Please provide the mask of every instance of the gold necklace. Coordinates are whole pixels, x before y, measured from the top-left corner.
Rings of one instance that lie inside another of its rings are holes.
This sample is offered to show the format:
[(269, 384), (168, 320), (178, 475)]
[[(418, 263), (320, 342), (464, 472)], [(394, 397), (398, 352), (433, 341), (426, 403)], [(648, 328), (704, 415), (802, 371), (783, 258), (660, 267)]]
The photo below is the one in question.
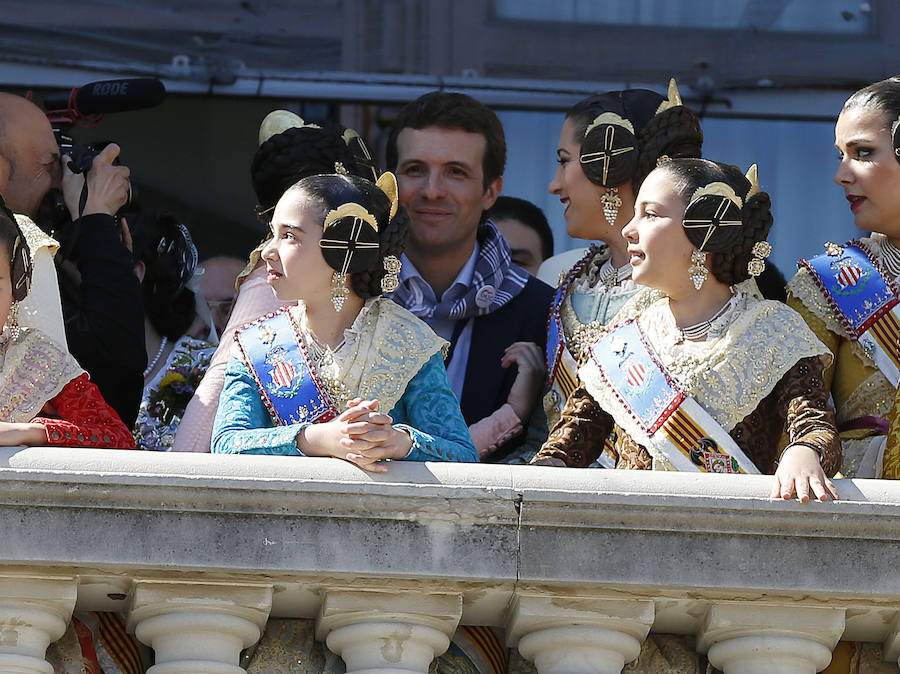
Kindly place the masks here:
[[(319, 379), (340, 411), (346, 410), (347, 402), (351, 396), (349, 390), (344, 383), (340, 373), (340, 369), (334, 356), (334, 351), (328, 346), (323, 346), (316, 338), (312, 331), (308, 329), (304, 333), (304, 340), (310, 357), (312, 361)], [(338, 350), (346, 343), (342, 340), (334, 350)]]

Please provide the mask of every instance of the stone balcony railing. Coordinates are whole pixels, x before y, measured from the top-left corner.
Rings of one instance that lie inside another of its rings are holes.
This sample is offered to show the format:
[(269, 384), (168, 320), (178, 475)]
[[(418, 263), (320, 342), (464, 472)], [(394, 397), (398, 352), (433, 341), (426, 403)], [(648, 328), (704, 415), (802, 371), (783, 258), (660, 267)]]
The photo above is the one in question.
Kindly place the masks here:
[[(839, 481), (844, 501), (802, 504), (768, 500), (769, 478), (528, 467), (395, 463), (385, 475), (370, 475), (338, 460), (34, 448), (0, 449), (0, 672), (46, 672), (45, 648), (61, 635), (74, 609), (122, 612), (138, 638), (156, 650), (154, 673), (240, 673), (239, 652), (257, 640), (268, 616), (315, 618), (317, 636), (344, 658), (349, 672), (425, 672), (460, 623), (504, 627), (508, 643), (546, 673), (617, 672), (636, 655), (649, 632), (697, 635), (698, 648), (726, 673), (813, 672), (824, 668), (838, 639), (881, 643), (886, 658), (896, 662), (900, 652), (900, 481)], [(389, 662), (381, 646), (403, 634)]]

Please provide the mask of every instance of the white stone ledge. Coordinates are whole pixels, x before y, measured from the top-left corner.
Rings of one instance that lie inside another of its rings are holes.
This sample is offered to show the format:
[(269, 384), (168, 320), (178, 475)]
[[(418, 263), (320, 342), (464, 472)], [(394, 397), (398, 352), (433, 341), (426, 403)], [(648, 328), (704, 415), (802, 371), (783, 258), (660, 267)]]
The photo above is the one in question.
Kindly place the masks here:
[(900, 575), (896, 571), (900, 533), (900, 481), (838, 480), (843, 501), (803, 504), (768, 500), (770, 478), (445, 463), (393, 463), (387, 474), (370, 474), (335, 459), (154, 453), (83, 449), (0, 449), (0, 571), (7, 574), (42, 572), (78, 577), (78, 608), (122, 611), (135, 581), (170, 580), (242, 584), (269, 583), (273, 586), (272, 615), (315, 617), (326, 591), (399, 589), (461, 595), (463, 623), (505, 625), (517, 594), (654, 602), (653, 632), (697, 633), (712, 604), (722, 601), (846, 609), (846, 637), (881, 642), (900, 624)]

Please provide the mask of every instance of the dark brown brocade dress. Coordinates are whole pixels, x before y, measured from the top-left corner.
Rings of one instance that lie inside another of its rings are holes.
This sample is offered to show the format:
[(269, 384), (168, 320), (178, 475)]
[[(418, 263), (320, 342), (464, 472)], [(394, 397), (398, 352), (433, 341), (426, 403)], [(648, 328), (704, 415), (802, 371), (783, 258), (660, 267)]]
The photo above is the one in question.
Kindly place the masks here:
[[(781, 378), (773, 390), (761, 401), (757, 407), (728, 433), (762, 473), (772, 474), (776, 470), (782, 432), (786, 429), (789, 442), (809, 446), (821, 455), (824, 472), (831, 477), (840, 468), (840, 443), (834, 427), (834, 413), (828, 403), (828, 395), (822, 386), (824, 365), (819, 357), (808, 357), (800, 360)], [(560, 417), (534, 461), (555, 457), (571, 467), (586, 467), (596, 459), (608, 434), (615, 432), (615, 446), (618, 457), (616, 469), (648, 470), (652, 468), (653, 459), (647, 449), (637, 443), (616, 424), (612, 416), (604, 411), (582, 385), (576, 389), (567, 401)]]
[[(827, 390), (824, 386), (823, 372), (832, 357), (796, 313), (782, 304), (740, 296), (721, 335), (706, 342), (686, 342), (680, 339), (665, 298), (651, 305), (636, 319), (661, 363), (692, 397), (718, 421), (762, 473), (774, 473), (783, 450), (789, 443), (809, 446), (820, 454), (824, 470), (829, 477), (840, 469), (841, 447)], [(579, 370), (580, 386), (570, 395), (558, 421), (533, 463), (561, 463), (574, 467), (586, 467), (599, 455), (606, 437), (614, 432), (618, 469), (653, 469), (655, 457), (628, 432), (635, 424), (614, 402), (616, 395), (596, 373), (596, 365), (586, 361)]]

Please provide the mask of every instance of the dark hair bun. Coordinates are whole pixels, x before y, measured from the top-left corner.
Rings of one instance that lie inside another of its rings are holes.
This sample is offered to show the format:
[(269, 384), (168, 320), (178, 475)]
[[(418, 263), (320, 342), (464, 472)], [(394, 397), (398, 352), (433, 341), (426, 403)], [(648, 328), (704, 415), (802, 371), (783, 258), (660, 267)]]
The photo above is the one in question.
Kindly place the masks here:
[(585, 174), (592, 183), (606, 187), (616, 187), (628, 181), (634, 173), (638, 161), (637, 141), (633, 133), (624, 125), (612, 122), (597, 124), (589, 129), (581, 145), (580, 163)]
[(380, 260), (378, 231), (370, 224), (358, 216), (348, 215), (327, 224), (319, 244), (325, 261), (336, 271), (352, 274), (375, 267)]
[(333, 123), (321, 122), (316, 126), (293, 127), (274, 135), (259, 146), (253, 158), (251, 165), (251, 178), (259, 206), (264, 210), (274, 207), (286, 189), (301, 179), (311, 175), (336, 173), (336, 161), (353, 173), (356, 169), (356, 158), (342, 136), (343, 128)]
[(11, 270), (12, 296), (14, 301), (20, 301), (24, 300), (30, 290), (32, 267), (29, 247), (20, 230), (12, 251)]
[(727, 197), (716, 194), (705, 194), (690, 202), (684, 213), (683, 225), (688, 239), (699, 250), (714, 252), (727, 250), (734, 246), (741, 237), (743, 225), (740, 206)]

